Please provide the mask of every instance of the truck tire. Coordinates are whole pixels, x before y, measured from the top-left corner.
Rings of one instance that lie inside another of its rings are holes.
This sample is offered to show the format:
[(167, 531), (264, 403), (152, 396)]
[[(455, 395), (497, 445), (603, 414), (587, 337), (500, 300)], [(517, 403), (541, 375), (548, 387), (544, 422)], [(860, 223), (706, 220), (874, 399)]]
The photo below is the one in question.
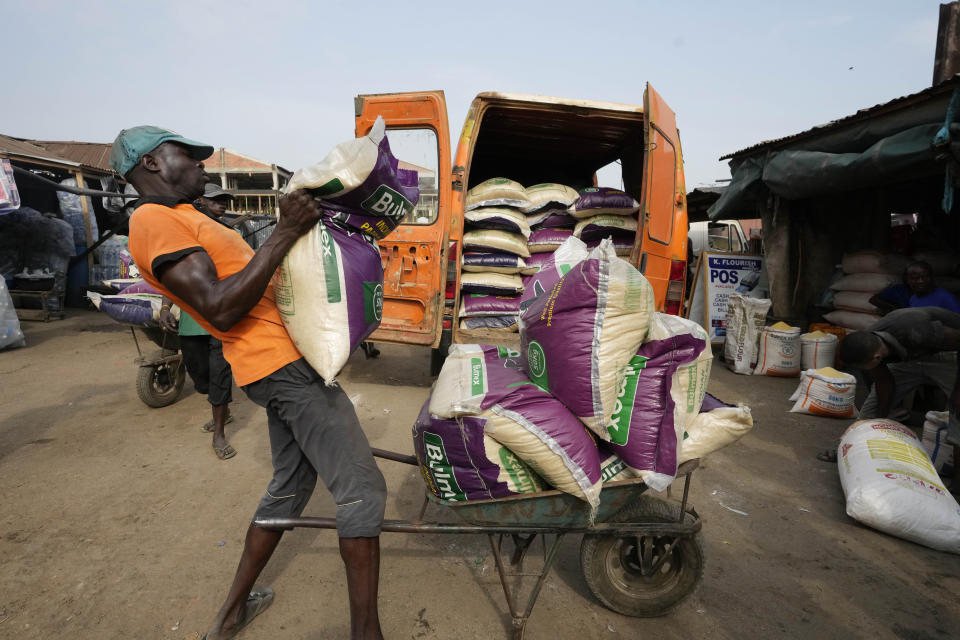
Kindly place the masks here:
[[(701, 532), (690, 537), (658, 536), (620, 536), (597, 534), (585, 534), (581, 546), (581, 568), (589, 589), (602, 604), (615, 612), (634, 617), (654, 617), (664, 615), (683, 601), (697, 586), (702, 578), (704, 569), (704, 552)], [(666, 502), (649, 496), (642, 496), (635, 503), (623, 508), (612, 520), (616, 522), (678, 522), (680, 515), (680, 505)], [(643, 574), (661, 558), (667, 545), (674, 542), (667, 558), (657, 572), (651, 575)]]
[(158, 408), (173, 404), (179, 397), (185, 383), (186, 371), (184, 362), (180, 359), (173, 362), (148, 365), (141, 365), (138, 369), (136, 384), (138, 397), (149, 407)]
[(430, 375), (434, 377), (438, 376), (449, 351), (452, 340), (452, 330), (444, 329), (441, 335), (441, 340), (439, 346), (431, 351)]

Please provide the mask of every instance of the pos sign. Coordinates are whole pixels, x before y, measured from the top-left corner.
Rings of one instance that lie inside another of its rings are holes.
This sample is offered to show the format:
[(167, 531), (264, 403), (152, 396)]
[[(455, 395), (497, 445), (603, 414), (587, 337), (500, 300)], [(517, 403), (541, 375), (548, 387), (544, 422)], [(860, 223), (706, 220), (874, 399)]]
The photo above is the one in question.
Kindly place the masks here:
[(724, 253), (702, 252), (697, 265), (697, 273), (690, 302), (688, 317), (701, 324), (710, 336), (711, 343), (723, 343), (726, 335), (725, 321), (729, 296), (734, 293), (750, 297), (765, 298), (768, 294), (762, 257)]

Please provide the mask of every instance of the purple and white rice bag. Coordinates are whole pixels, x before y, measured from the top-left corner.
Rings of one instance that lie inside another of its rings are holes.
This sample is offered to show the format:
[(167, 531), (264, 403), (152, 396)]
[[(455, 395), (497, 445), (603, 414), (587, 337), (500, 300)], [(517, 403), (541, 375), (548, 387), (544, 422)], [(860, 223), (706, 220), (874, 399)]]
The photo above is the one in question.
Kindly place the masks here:
[(418, 171), (400, 168), (390, 149), (383, 119), (378, 117), (370, 132), (365, 136), (339, 144), (319, 163), (296, 171), (283, 191), (289, 193), (297, 189), (307, 189), (320, 201), (325, 216), (350, 229), (367, 234), (376, 239), (383, 239), (407, 217), (412, 214), (419, 197)]
[(463, 272), (460, 279), (460, 289), (464, 294), (475, 293), (499, 296), (521, 295), (525, 287), (519, 274), (508, 274), (492, 272)]
[(576, 218), (581, 219), (603, 214), (616, 215), (634, 215), (639, 209), (639, 203), (630, 195), (620, 190), (607, 187), (590, 187), (581, 190), (577, 201), (569, 211)]
[[(636, 240), (636, 236), (626, 236), (615, 235), (610, 236), (616, 255), (620, 257), (630, 257)], [(600, 245), (601, 239), (594, 239), (586, 242), (588, 248), (592, 249)]]
[(159, 293), (122, 293), (115, 295), (103, 295), (90, 291), (87, 295), (95, 307), (117, 321), (122, 323), (147, 327), (154, 327), (158, 326), (162, 297)]
[(653, 311), (654, 301), (652, 286), (633, 266), (616, 256), (609, 240), (604, 240), (586, 259), (575, 266), (547, 292), (539, 297), (521, 314), (520, 331), (524, 366), (532, 381), (555, 396), (602, 439), (610, 439), (606, 428), (614, 411), (625, 368), (646, 336)]
[(548, 256), (542, 263), (538, 272), (524, 279), (524, 290), (520, 298), (520, 310), (526, 309), (531, 304), (533, 299), (550, 290), (559, 279), (588, 256), (587, 246), (579, 239), (575, 237), (568, 237), (558, 249), (552, 253), (534, 254)]
[(520, 369), (520, 353), (514, 350), (489, 345), (454, 345), (450, 351), (431, 394), (429, 409), (432, 415), (445, 418), (470, 415), (486, 418), (485, 433), (508, 448), (531, 467), (550, 485), (588, 502), (593, 506), (598, 505), (601, 480), (598, 451), (595, 440), (579, 421), (557, 399), (530, 382)]
[(584, 219), (577, 224), (574, 230), (574, 235), (586, 242), (592, 240), (598, 240), (608, 237), (623, 237), (628, 238), (632, 241), (636, 235), (638, 227), (637, 219), (629, 216), (604, 214)]
[(326, 221), (321, 221), (293, 245), (273, 277), (275, 302), (289, 334), (300, 352), (327, 384), (332, 384), (335, 377), (346, 363), (350, 353), (380, 325), (383, 306), (383, 273), (380, 252), (375, 242), (366, 234), (345, 229)]
[(624, 460), (629, 467), (638, 472), (648, 486), (657, 490), (665, 489), (676, 475), (679, 448), (678, 431), (675, 421), (675, 395), (672, 388), (675, 374), (680, 367), (693, 362), (706, 347), (706, 341), (689, 334), (679, 334), (660, 340), (651, 340), (642, 345), (625, 369), (614, 412), (608, 425), (609, 439), (607, 446)]
[(484, 294), (463, 294), (461, 300), (458, 317), (463, 318), (469, 317), (515, 315), (519, 312), (520, 295), (498, 296)]
[(555, 210), (545, 213), (542, 217), (536, 216), (536, 222), (532, 219), (534, 216), (527, 217), (533, 230), (547, 228), (567, 228), (571, 229), (575, 227), (577, 219), (573, 217), (568, 210)]
[(516, 210), (505, 207), (484, 207), (465, 212), (464, 217), (466, 223), (472, 228), (485, 229), (497, 229), (520, 234), (528, 238), (531, 232), (529, 224), (525, 216)]
[(547, 487), (534, 471), (514, 454), (484, 433), (485, 418), (470, 416), (447, 419), (431, 416), (428, 409), (429, 400), (424, 405), (413, 427), (414, 450), (424, 479), (431, 493), (444, 500), (457, 501), (500, 498), (512, 495), (542, 491)]
[(554, 228), (543, 228), (532, 231), (528, 240), (527, 245), (530, 253), (553, 252), (565, 241), (573, 235), (573, 231), (568, 229)]
[(511, 315), (481, 316), (465, 317), (460, 320), (460, 328), (468, 330), (488, 329), (515, 333), (518, 329), (518, 317), (516, 313)]
[(510, 253), (488, 252), (467, 252), (462, 255), (462, 270), (466, 272), (491, 272), (513, 274), (529, 275), (538, 272), (539, 266), (529, 266), (524, 258)]

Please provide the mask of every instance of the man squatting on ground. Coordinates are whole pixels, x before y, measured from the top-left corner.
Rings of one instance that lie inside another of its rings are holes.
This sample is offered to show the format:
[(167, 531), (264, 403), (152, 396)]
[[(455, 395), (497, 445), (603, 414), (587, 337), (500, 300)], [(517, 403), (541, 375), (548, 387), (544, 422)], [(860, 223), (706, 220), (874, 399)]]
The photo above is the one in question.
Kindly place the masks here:
[[(379, 563), (379, 538), (387, 491), (351, 402), (340, 386), (329, 387), (303, 359), (286, 332), (274, 302), (270, 278), (294, 242), (315, 225), (321, 216), (312, 198), (300, 190), (279, 199), (282, 214), (273, 234), (256, 253), (237, 234), (195, 209), (190, 203), (204, 192), (204, 159), (212, 154), (214, 148), (156, 127), (143, 126), (121, 131), (113, 145), (110, 164), (143, 195), (130, 221), (129, 248), (145, 280), (199, 321), (215, 337), (220, 339), (237, 383), (254, 402), (266, 408), (274, 475), (255, 513), (255, 518), (289, 517), (301, 514), (313, 491), (318, 473), (336, 501), (340, 553), (346, 569), (352, 639), (382, 639), (377, 606)], [(230, 639), (273, 601), (272, 589), (251, 590), (283, 534), (250, 523), (236, 574), (226, 599), (204, 639), (215, 640)]]
[(839, 352), (840, 359), (848, 365), (869, 372), (873, 375), (874, 383), (860, 411), (860, 418), (885, 418), (900, 405), (908, 394), (926, 384), (936, 384), (949, 399), (949, 423), (947, 441), (954, 445), (954, 474), (950, 490), (956, 495), (960, 490), (960, 395), (960, 377), (957, 370), (960, 363), (957, 352), (960, 348), (960, 315), (938, 307), (922, 307), (892, 311), (866, 329), (847, 336), (841, 344)]

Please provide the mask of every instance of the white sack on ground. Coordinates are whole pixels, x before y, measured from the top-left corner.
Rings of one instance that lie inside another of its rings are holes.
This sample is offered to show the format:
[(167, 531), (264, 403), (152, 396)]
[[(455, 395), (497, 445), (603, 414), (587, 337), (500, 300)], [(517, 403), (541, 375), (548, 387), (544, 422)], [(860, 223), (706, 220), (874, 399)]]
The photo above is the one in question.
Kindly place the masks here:
[(855, 402), (856, 380), (854, 376), (836, 370), (831, 367), (825, 367), (818, 370), (806, 370), (801, 373), (800, 382), (795, 392), (791, 395), (790, 400), (795, 403), (790, 411), (837, 418), (849, 418), (854, 416), (856, 412)]
[(750, 408), (742, 404), (734, 407), (721, 407), (696, 415), (690, 424), (680, 448), (679, 463), (695, 458), (702, 458), (711, 453), (729, 445), (743, 437), (753, 426), (753, 420)]
[(726, 336), (724, 344), (724, 358), (727, 365), (736, 373), (748, 375), (752, 374), (758, 358), (760, 332), (765, 324), (767, 313), (772, 304), (772, 300), (751, 298), (736, 294), (731, 294), (728, 301), (728, 309), (725, 322), (726, 328)]
[(960, 553), (960, 506), (943, 485), (916, 436), (910, 429), (892, 420), (872, 419), (855, 422), (843, 435), (838, 452), (838, 468), (841, 482), (846, 498), (846, 511), (849, 516), (873, 528), (938, 550)]

